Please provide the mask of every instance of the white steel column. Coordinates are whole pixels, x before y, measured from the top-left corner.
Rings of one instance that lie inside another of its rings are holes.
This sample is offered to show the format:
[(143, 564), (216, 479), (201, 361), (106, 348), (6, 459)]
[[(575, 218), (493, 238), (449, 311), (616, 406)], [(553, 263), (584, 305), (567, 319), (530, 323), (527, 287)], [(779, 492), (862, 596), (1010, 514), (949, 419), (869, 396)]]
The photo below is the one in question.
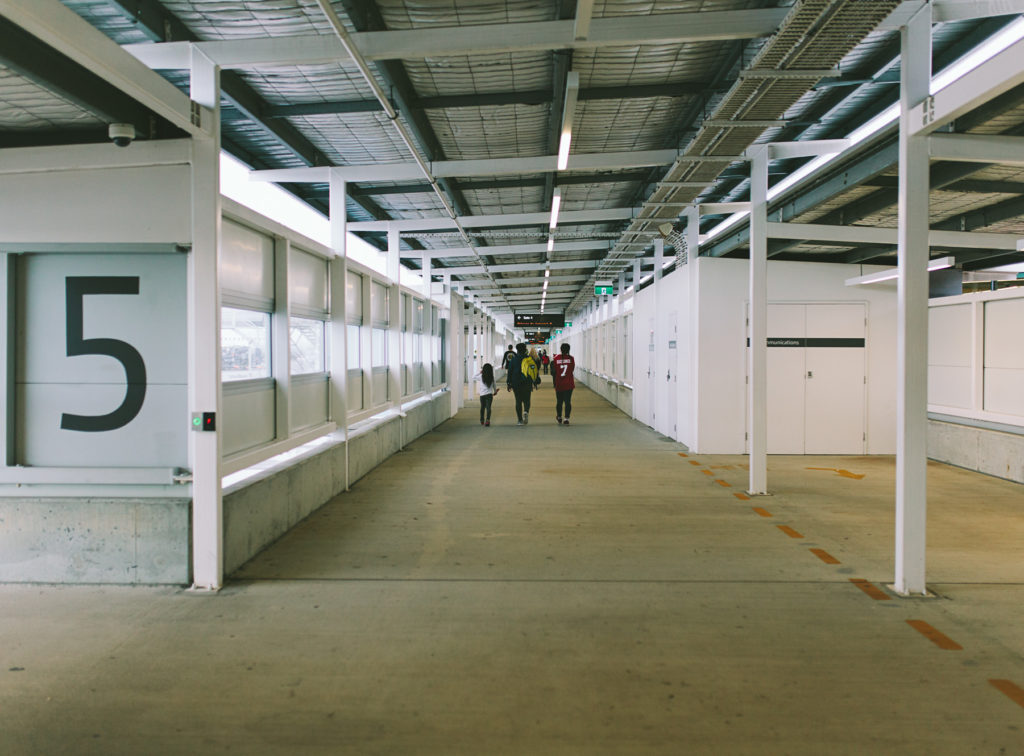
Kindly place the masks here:
[(290, 431), (291, 366), (290, 362), (289, 293), (288, 275), (290, 248), (290, 241), (277, 235), (274, 240), (274, 309), (272, 323), (271, 357), (275, 381), (276, 409), (275, 436), (276, 440), (287, 440)]
[(389, 380), (388, 401), (393, 405), (400, 408), (404, 391), (402, 376), (403, 354), (403, 341), (401, 329), (401, 318), (403, 314), (403, 308), (400, 275), (400, 231), (397, 226), (389, 225), (387, 234), (388, 242), (386, 273), (390, 280), (389, 292), (388, 365)]
[(198, 135), (193, 138), (192, 177), (192, 249), (189, 258), (189, 386), (190, 404), (192, 412), (214, 412), (219, 424), (214, 432), (193, 432), (189, 434), (193, 480), (192, 488), (193, 588), (197, 590), (219, 590), (223, 583), (223, 511), (221, 477), (221, 443), (223, 418), (221, 396), (221, 314), (218, 272), (218, 257), (221, 221), (220, 178), (220, 69), (193, 47), (190, 83), (191, 100), (211, 110), (210, 137)]
[(928, 283), (929, 236), (929, 161), (927, 137), (912, 135), (914, 126), (909, 117), (911, 110), (928, 97), (931, 72), (931, 6), (927, 3), (901, 30), (901, 112), (899, 144), (898, 301), (898, 350), (895, 582), (895, 590), (903, 595), (926, 594), (925, 575), (926, 524)]
[(15, 291), (14, 286), (14, 256), (6, 253), (0, 253), (0, 469), (14, 464), (14, 388), (15, 384), (14, 367), (14, 343), (15, 339), (14, 324)]
[(686, 255), (689, 280), (689, 306), (688, 321), (685, 326), (689, 332), (690, 394), (687, 398), (691, 408), (690, 414), (691, 422), (689, 444), (693, 451), (699, 451), (698, 430), (700, 426), (699, 402), (700, 392), (699, 378), (700, 350), (700, 310), (698, 264), (700, 240), (700, 209), (698, 205), (693, 204), (686, 207), (684, 212), (687, 219), (686, 238)]
[(661, 279), (664, 262), (664, 240), (660, 238), (654, 239), (654, 280), (657, 281)]
[(633, 272), (633, 278), (632, 283), (634, 290), (634, 296), (639, 288), (642, 269), (642, 257), (639, 256), (634, 258), (632, 270)]
[(348, 411), (348, 389), (347, 304), (346, 299), (347, 295), (346, 182), (333, 170), (330, 175), (329, 192), (330, 243), (334, 256), (329, 263), (330, 279), (330, 291), (329, 368), (330, 374), (329, 397), (329, 416), (342, 431), (345, 444), (345, 491), (349, 490)]
[(755, 495), (767, 494), (767, 343), (767, 204), (769, 147), (761, 147), (751, 154), (751, 191), (749, 287), (749, 328), (750, 344), (748, 361), (748, 410), (750, 439), (749, 476), (749, 493)]

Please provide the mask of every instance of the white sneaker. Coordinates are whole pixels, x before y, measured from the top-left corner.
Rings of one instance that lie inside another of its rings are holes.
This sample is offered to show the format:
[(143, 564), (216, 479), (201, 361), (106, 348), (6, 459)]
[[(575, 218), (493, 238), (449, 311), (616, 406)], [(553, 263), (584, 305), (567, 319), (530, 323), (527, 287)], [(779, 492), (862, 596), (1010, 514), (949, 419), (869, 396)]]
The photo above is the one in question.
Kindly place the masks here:
[(523, 415), (523, 423), (524, 425), (528, 424), (528, 412), (524, 412)]

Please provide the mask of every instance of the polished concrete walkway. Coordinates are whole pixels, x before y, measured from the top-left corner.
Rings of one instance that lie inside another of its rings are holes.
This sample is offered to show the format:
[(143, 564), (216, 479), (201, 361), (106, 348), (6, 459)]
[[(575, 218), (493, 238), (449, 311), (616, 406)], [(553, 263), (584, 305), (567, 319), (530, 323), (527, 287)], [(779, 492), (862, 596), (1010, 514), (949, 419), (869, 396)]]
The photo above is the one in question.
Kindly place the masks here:
[(890, 458), (771, 457), (769, 474), (774, 496), (746, 500), (744, 458), (692, 456), (583, 389), (577, 391), (572, 427), (556, 426), (549, 386), (537, 395), (529, 426), (515, 427), (510, 394), (497, 398), (493, 427), (481, 428), (473, 406), (394, 457), (246, 566), (219, 596), (198, 596), (168, 588), (0, 586), (0, 754), (527, 754), (1024, 754), (1024, 498), (1021, 486), (939, 465), (930, 467), (930, 579), (937, 599), (897, 599), (883, 589), (891, 579), (893, 462)]

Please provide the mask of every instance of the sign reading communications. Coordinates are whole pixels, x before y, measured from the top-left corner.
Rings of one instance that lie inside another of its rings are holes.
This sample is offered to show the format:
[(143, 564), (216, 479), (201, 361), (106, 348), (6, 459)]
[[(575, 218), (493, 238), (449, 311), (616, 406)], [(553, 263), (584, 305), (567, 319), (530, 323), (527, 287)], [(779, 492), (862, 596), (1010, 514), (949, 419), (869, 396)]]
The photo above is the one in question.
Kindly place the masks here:
[(514, 318), (514, 327), (532, 330), (547, 330), (564, 327), (564, 314), (538, 314), (515, 313)]

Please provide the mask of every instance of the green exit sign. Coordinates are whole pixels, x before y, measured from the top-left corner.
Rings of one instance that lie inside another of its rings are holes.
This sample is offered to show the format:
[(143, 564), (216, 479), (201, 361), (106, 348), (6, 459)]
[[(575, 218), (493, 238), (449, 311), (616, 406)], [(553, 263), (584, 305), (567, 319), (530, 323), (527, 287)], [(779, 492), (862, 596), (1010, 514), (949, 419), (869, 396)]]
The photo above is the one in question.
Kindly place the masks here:
[(565, 327), (570, 328), (568, 327), (572, 327), (573, 323), (570, 321), (566, 321), (565, 323)]
[(613, 285), (611, 281), (596, 281), (594, 287), (595, 285), (594, 291), (596, 296), (607, 295), (613, 295)]

